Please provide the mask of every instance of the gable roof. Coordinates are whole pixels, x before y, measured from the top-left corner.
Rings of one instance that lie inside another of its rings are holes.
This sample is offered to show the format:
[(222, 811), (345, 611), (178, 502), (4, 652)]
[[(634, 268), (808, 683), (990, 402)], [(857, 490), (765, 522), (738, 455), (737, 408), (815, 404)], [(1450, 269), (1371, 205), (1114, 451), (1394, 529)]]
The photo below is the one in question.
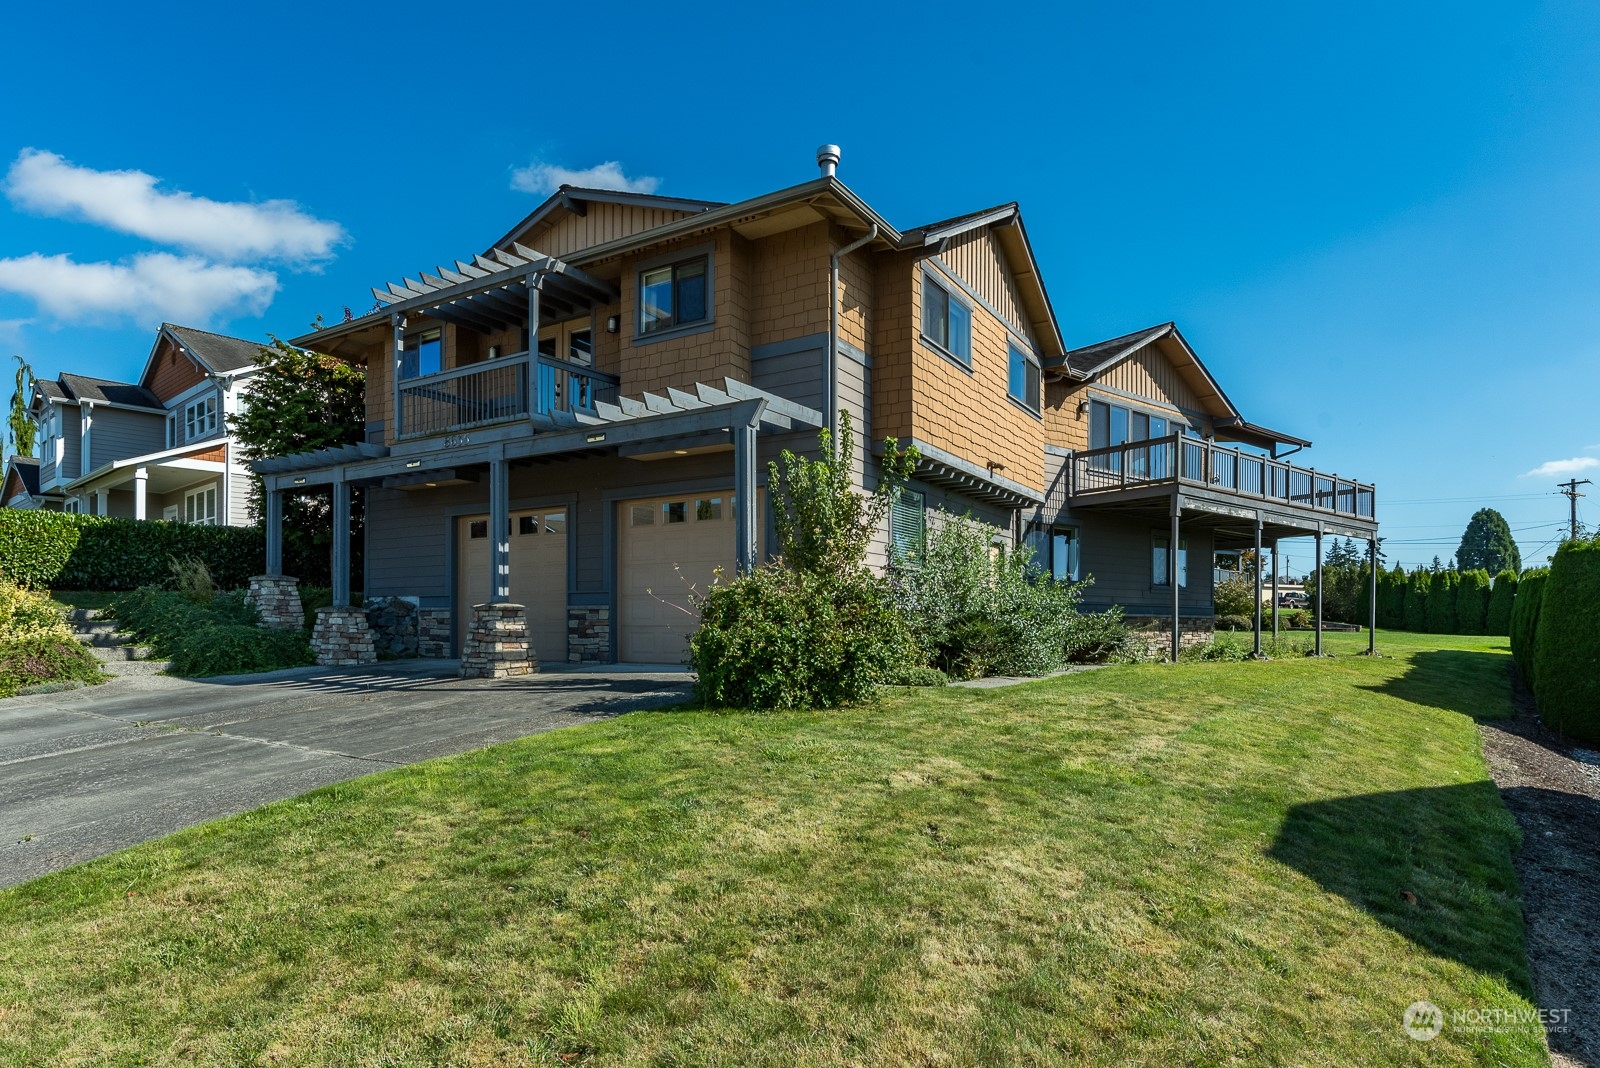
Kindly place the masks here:
[(489, 247), (501, 248), (518, 239), (559, 211), (564, 210), (576, 215), (586, 214), (586, 203), (617, 204), (680, 211), (693, 214), (724, 206), (726, 202), (687, 199), (632, 192), (589, 188), (563, 184), (549, 197), (509, 231)]
[(1212, 423), (1219, 437), (1271, 449), (1284, 444), (1301, 448), (1310, 447), (1311, 441), (1248, 422), (1225, 393), (1172, 321), (1071, 350), (1062, 359), (1046, 362), (1046, 366), (1059, 370), (1069, 378), (1085, 382), (1091, 381), (1145, 348), (1168, 337), (1174, 344), (1162, 349), (1162, 355), (1170, 361), (1203, 402), (1212, 402)]
[(196, 360), (213, 373), (225, 373), (253, 366), (257, 355), (263, 347), (262, 343), (164, 322), (160, 330), (169, 334)]
[(62, 373), (57, 380), (35, 379), (35, 386), (46, 398), (68, 402), (86, 401), (105, 404), (113, 404), (164, 411), (164, 406), (154, 394), (140, 385), (66, 373)]
[(39, 496), (39, 460), (34, 457), (11, 456), (8, 461), (7, 483), (12, 474), (16, 475), (23, 486), (25, 492), (32, 496)]

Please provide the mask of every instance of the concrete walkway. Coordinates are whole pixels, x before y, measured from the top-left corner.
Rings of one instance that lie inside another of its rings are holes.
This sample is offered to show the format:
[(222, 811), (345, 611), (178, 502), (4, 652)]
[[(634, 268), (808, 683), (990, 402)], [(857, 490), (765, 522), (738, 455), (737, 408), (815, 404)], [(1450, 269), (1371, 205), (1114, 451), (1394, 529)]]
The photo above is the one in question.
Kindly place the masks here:
[(214, 680), (186, 680), (160, 676), (124, 676), (98, 687), (0, 700), (0, 886), (6, 886), (191, 825), (369, 773), (625, 712), (683, 702), (693, 689), (690, 674), (675, 667), (556, 669), (518, 680), (457, 680), (454, 661), (412, 660), (351, 669), (308, 668)]

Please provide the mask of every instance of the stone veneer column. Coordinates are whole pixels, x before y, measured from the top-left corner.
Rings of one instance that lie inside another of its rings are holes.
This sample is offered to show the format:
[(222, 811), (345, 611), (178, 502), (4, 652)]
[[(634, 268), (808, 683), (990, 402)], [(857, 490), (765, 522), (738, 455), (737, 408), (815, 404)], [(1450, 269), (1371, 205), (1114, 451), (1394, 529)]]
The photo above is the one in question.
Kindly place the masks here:
[(610, 661), (610, 613), (608, 607), (584, 606), (568, 606), (568, 662), (573, 663), (601, 663)]
[(250, 577), (247, 600), (257, 608), (263, 626), (269, 629), (282, 630), (304, 630), (303, 606), (298, 590), (298, 578), (287, 576), (262, 575)]
[(492, 603), (472, 606), (472, 615), (461, 660), (459, 673), (461, 678), (499, 678), (537, 673), (538, 661), (529, 638), (525, 606), (511, 603)]
[(311, 639), (311, 645), (320, 666), (354, 666), (374, 663), (377, 659), (375, 637), (364, 609), (350, 606), (327, 606), (318, 609)]

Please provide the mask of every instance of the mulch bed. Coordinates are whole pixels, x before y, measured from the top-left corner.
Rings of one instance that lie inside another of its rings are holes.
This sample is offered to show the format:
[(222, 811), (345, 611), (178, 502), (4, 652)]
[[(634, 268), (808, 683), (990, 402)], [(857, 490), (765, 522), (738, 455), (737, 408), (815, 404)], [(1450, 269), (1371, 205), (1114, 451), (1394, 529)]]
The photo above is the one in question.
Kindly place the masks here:
[(1548, 1037), (1555, 1066), (1600, 1064), (1600, 755), (1541, 726), (1532, 695), (1511, 667), (1515, 712), (1512, 719), (1479, 723), (1488, 768), (1524, 835), (1515, 863), (1523, 890), (1528, 952), (1538, 1005), (1545, 1010), (1567, 1009), (1566, 1030), (1552, 1029)]

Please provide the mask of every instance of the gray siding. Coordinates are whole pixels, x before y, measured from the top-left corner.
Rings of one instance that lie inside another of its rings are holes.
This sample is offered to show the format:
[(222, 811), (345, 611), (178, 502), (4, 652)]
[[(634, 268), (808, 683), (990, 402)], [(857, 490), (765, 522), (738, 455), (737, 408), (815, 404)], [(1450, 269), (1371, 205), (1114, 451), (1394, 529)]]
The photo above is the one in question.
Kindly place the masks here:
[[(793, 351), (783, 351), (783, 346), (764, 346), (752, 354), (752, 385), (810, 408), (819, 409), (823, 406), (823, 358), (826, 346), (826, 338), (818, 338), (815, 346)], [(762, 348), (778, 351), (771, 355), (760, 355)], [(814, 339), (802, 339), (808, 343)]]
[(253, 476), (247, 473), (235, 472), (230, 475), (229, 496), (229, 513), (226, 520), (230, 525), (245, 526), (251, 523), (249, 504), (253, 481)]
[(92, 456), (88, 469), (93, 470), (111, 462), (161, 451), (165, 446), (165, 421), (162, 415), (106, 408), (97, 408), (93, 410), (90, 438)]
[(87, 472), (79, 466), (81, 451), (81, 420), (80, 411), (76, 406), (59, 406), (64, 444), (64, 451), (61, 466), (61, 477), (70, 480), (78, 477)]

